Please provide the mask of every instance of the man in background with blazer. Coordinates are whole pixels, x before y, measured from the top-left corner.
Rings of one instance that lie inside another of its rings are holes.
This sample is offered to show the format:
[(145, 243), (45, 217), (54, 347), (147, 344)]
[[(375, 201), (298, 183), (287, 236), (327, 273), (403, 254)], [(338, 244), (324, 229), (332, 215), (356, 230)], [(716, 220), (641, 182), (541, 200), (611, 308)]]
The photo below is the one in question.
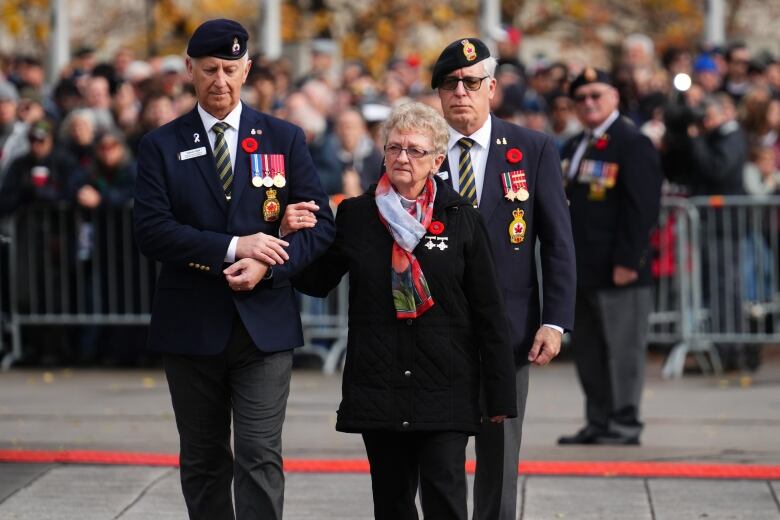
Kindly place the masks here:
[[(528, 386), (529, 364), (545, 365), (559, 353), (563, 332), (573, 327), (576, 272), (570, 219), (561, 181), (560, 165), (555, 143), (551, 137), (503, 121), (490, 114), (490, 102), (496, 90), (495, 72), (496, 62), (483, 42), (474, 37), (454, 41), (443, 50), (433, 68), (432, 88), (437, 90), (450, 131), (447, 159), (441, 169), (456, 190), (480, 210), (490, 235), (493, 257), (506, 306), (516, 364), (518, 417), (496, 424), (486, 420), (476, 439), (477, 464), (474, 489), (474, 520), (515, 520), (519, 452)], [(536, 240), (540, 242), (543, 302), (541, 306), (535, 255)]]
[[(327, 249), (334, 236), (333, 218), (300, 129), (241, 104), (239, 94), (250, 68), (246, 30), (234, 20), (209, 20), (195, 30), (188, 45), (187, 69), (195, 87), (198, 103), (193, 111), (146, 135), (140, 143), (134, 214), (135, 235), (141, 252), (161, 263), (149, 335), (149, 348), (162, 352), (179, 434), (182, 489), (191, 520), (281, 519), (284, 485), (281, 450), (281, 434), (289, 388), (293, 348), (303, 344), (300, 318), (290, 278)], [(282, 240), (277, 238), (280, 220), (288, 203), (312, 200), (318, 207), (314, 215), (300, 215), (300, 219), (316, 219), (316, 225)], [(234, 481), (235, 515), (230, 493)], [(231, 418), (235, 455), (231, 450)]]
[(578, 274), (575, 330), (572, 336), (572, 347), (579, 377), (586, 399), (586, 424), (577, 433), (559, 438), (559, 445), (598, 444), (638, 445), (642, 429), (639, 408), (644, 377), (644, 365), (649, 316), (652, 306), (650, 233), (657, 221), (660, 207), (662, 174), (659, 156), (651, 141), (618, 112), (619, 96), (606, 72), (588, 66), (570, 85), (570, 95), (574, 100), (576, 113), (585, 130), (565, 144), (562, 153), (576, 249)]

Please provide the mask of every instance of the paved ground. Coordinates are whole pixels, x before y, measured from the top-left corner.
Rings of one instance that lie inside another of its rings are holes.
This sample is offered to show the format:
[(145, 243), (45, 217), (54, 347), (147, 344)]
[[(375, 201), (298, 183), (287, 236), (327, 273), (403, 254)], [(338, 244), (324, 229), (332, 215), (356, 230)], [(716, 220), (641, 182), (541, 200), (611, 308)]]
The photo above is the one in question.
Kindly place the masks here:
[[(717, 378), (694, 375), (677, 381), (662, 381), (658, 359), (651, 359), (644, 399), (645, 430), (642, 447), (557, 447), (556, 437), (580, 427), (582, 402), (573, 365), (565, 361), (533, 371), (522, 455), (523, 460), (638, 461), (665, 461), (780, 465), (780, 350), (774, 350), (754, 377), (735, 375)], [(177, 452), (177, 438), (165, 381), (160, 371), (40, 370), (14, 370), (0, 375), (0, 449), (88, 449), (170, 453)], [(780, 481), (534, 476), (524, 477), (518, 490), (524, 519), (780, 519)], [(0, 464), (0, 520), (12, 519), (137, 520), (186, 518), (176, 469), (167, 467), (9, 464)], [(364, 459), (360, 437), (333, 431), (340, 379), (309, 371), (295, 371), (284, 435), (285, 457), (299, 459)], [(285, 519), (371, 519), (370, 480), (366, 474), (327, 474), (295, 473), (288, 474)]]

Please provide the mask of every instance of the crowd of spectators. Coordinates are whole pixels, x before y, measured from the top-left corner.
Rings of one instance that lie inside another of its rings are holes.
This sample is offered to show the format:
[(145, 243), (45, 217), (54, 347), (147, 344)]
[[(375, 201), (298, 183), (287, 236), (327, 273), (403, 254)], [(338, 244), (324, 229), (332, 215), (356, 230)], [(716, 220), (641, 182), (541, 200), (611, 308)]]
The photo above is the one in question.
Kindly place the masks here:
[[(125, 206), (131, 200), (135, 173), (135, 155), (142, 135), (194, 108), (195, 94), (187, 79), (185, 60), (179, 55), (141, 59), (125, 47), (106, 60), (94, 48), (80, 48), (58, 78), (47, 78), (39, 56), (0, 56), (0, 216), (11, 214), (28, 202), (66, 201), (84, 208)], [(769, 195), (780, 191), (780, 57), (735, 42), (723, 47), (668, 48), (659, 53), (648, 36), (637, 34), (627, 37), (610, 70), (620, 93), (621, 111), (649, 136), (662, 155), (668, 191), (690, 195), (735, 194)], [(377, 129), (393, 107), (413, 99), (440, 109), (438, 97), (429, 89), (429, 71), (414, 57), (399, 57), (388, 63), (381, 78), (373, 77), (361, 62), (337, 62), (333, 42), (313, 41), (310, 70), (298, 77), (287, 59), (272, 61), (257, 55), (241, 96), (248, 105), (302, 126), (323, 186), (336, 205), (341, 198), (361, 194), (381, 174), (382, 156)], [(518, 33), (508, 28), (498, 43), (497, 89), (492, 104), (494, 115), (554, 136), (559, 146), (580, 131), (567, 90), (569, 81), (586, 65), (538, 58), (526, 64), (520, 60)]]
[[(193, 108), (195, 100), (193, 89), (186, 79), (185, 60), (178, 55), (139, 60), (130, 49), (121, 49), (108, 61), (98, 61), (95, 49), (82, 48), (56, 81), (47, 82), (41, 60), (30, 56), (0, 57), (0, 182), (4, 187), (0, 211), (8, 213), (35, 193), (15, 184), (52, 153), (59, 167), (73, 161), (77, 167), (67, 167), (58, 186), (58, 197), (88, 206), (125, 203), (131, 186), (134, 156), (142, 135)], [(780, 59), (765, 52), (752, 52), (742, 43), (703, 49), (669, 48), (658, 55), (650, 38), (639, 34), (628, 36), (611, 70), (621, 95), (621, 111), (648, 134), (664, 156), (667, 176), (681, 191), (693, 194), (775, 193), (780, 162)], [(334, 197), (357, 195), (378, 177), (382, 164), (377, 129), (392, 107), (414, 98), (437, 107), (438, 101), (427, 85), (428, 70), (413, 58), (392, 60), (382, 78), (372, 77), (361, 63), (351, 62), (336, 64), (333, 43), (314, 41), (310, 69), (298, 78), (287, 60), (270, 61), (257, 55), (243, 92), (245, 103), (302, 126), (325, 189)], [(521, 63), (514, 33), (509, 29), (499, 47), (498, 88), (492, 105), (495, 115), (554, 136), (560, 144), (580, 131), (567, 92), (568, 80), (579, 72), (576, 64), (538, 58), (529, 64)], [(711, 168), (698, 162), (713, 149), (728, 160), (729, 168)], [(674, 78), (683, 73), (691, 79), (691, 86), (679, 88)], [(54, 196), (48, 184), (42, 197)]]

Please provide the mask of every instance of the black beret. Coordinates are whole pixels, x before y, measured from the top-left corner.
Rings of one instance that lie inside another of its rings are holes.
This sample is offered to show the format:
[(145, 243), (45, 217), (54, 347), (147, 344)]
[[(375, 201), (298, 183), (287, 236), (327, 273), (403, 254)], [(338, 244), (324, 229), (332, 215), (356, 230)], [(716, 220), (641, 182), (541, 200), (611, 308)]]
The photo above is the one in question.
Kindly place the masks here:
[(431, 88), (436, 89), (446, 75), (455, 70), (473, 65), (491, 56), (487, 46), (480, 40), (476, 38), (465, 38), (453, 42), (446, 47), (442, 52), (435, 63), (433, 68), (431, 82)]
[(603, 70), (587, 67), (583, 72), (572, 81), (569, 88), (569, 94), (572, 98), (578, 88), (585, 85), (595, 83), (603, 83), (612, 86), (614, 86), (610, 75)]
[(190, 39), (187, 49), (187, 55), (194, 58), (209, 56), (230, 60), (235, 60), (243, 57), (247, 50), (248, 33), (240, 23), (227, 19), (213, 19), (205, 22), (196, 29)]

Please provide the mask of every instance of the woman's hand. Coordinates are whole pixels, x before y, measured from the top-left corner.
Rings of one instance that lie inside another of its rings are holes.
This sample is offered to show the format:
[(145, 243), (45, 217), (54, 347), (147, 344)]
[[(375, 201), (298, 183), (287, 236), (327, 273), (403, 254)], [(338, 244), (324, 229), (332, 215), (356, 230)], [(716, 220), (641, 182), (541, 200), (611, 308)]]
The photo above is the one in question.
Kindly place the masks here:
[(242, 258), (228, 267), (223, 272), (229, 285), (232, 290), (239, 292), (251, 291), (264, 277), (268, 269), (267, 265), (259, 261), (252, 258)]
[(280, 236), (283, 237), (293, 232), (306, 228), (311, 228), (315, 226), (317, 221), (315, 212), (319, 210), (319, 206), (312, 201), (307, 202), (301, 202), (288, 205), (285, 211), (280, 227)]
[(501, 415), (497, 416), (493, 416), (489, 418), (490, 422), (499, 424), (503, 422), (507, 417), (506, 415)]

